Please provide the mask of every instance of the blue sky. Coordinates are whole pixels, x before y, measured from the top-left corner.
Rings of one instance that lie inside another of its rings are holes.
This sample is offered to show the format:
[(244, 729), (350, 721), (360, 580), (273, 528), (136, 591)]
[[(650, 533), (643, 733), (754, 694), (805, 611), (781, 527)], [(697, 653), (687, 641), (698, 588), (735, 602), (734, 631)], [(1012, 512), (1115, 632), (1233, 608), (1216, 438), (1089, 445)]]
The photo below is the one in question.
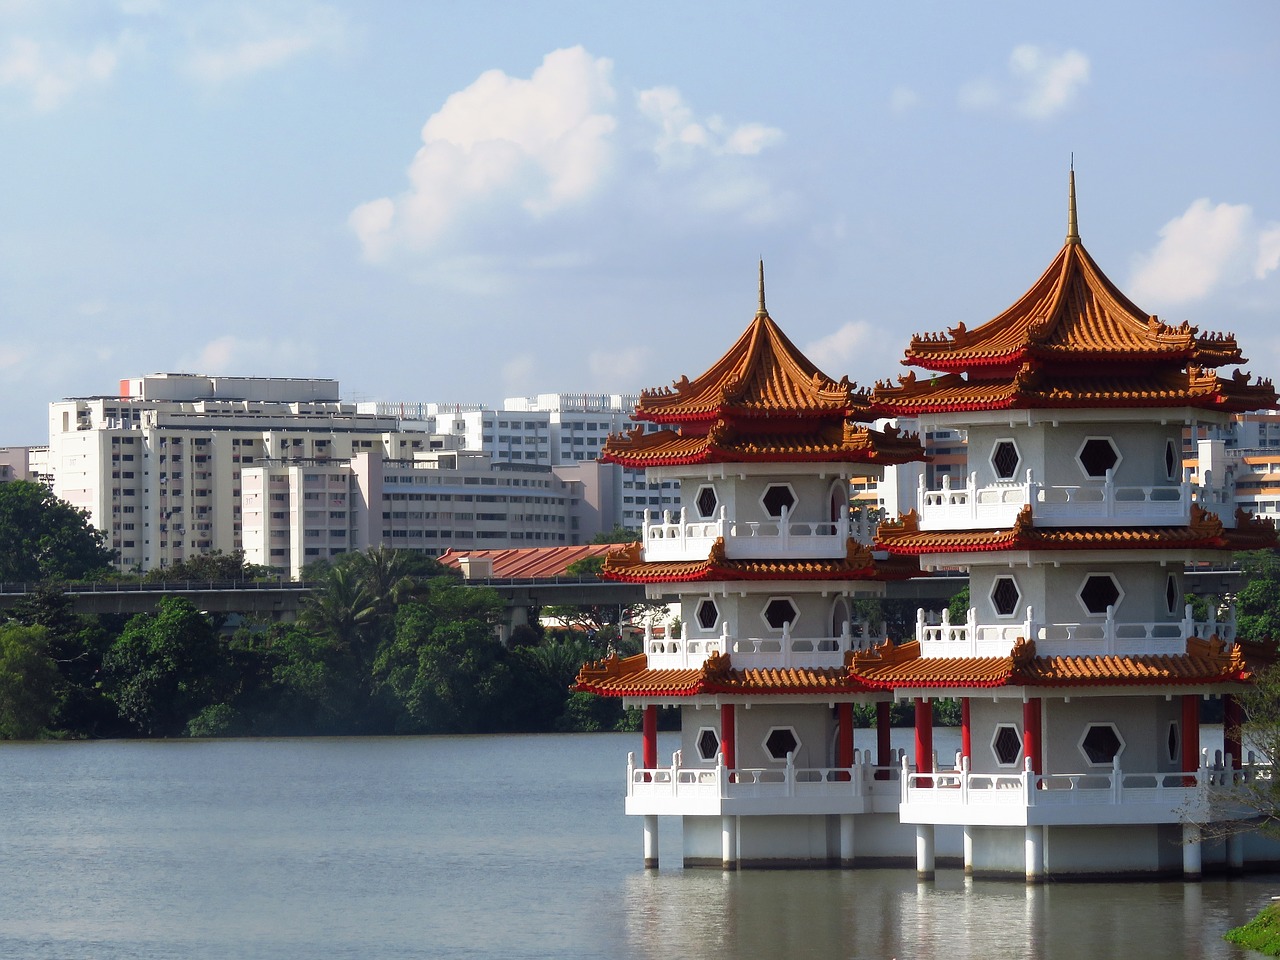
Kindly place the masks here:
[(1103, 268), (1146, 311), (1239, 335), (1253, 372), (1280, 378), (1280, 5), (1259, 2), (855, 3), (654, 2), (650, 4), (263, 0), (0, 0), (0, 295), (1, 444), (43, 442), (49, 400), (111, 392), (120, 378), (160, 371), (339, 378), (346, 398), (488, 402), (542, 392), (631, 392), (702, 372), (742, 330), (756, 309), (756, 260), (765, 259), (770, 312), (827, 373), (867, 383), (894, 374), (910, 334), (989, 320), (1031, 285), (1063, 243), (1068, 160), (1075, 153), (1082, 239)]

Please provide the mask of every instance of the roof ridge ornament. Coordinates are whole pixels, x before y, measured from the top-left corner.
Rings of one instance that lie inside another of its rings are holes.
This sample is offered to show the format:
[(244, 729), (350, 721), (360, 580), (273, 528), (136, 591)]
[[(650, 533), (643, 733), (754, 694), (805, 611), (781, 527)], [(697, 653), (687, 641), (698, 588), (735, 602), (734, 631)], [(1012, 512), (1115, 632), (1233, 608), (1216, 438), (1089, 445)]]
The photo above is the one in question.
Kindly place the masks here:
[(756, 318), (761, 319), (769, 317), (766, 307), (763, 258), (759, 262), (759, 303)]
[(1065, 243), (1069, 245), (1081, 243), (1078, 230), (1077, 209), (1073, 154), (1069, 172), (1069, 194), (1068, 227)]

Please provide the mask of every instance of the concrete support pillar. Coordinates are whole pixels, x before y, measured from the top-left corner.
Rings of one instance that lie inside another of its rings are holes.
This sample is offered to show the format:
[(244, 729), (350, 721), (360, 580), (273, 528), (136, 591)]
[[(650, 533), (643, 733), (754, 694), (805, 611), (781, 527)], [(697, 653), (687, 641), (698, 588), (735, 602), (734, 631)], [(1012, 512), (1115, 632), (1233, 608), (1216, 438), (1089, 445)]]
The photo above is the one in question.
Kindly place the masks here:
[[(933, 754), (933, 736), (931, 704), (923, 698), (914, 698), (915, 726), (915, 758), (916, 772), (920, 774), (933, 772), (932, 758)], [(932, 787), (932, 780), (928, 779), (916, 780), (917, 787)]]
[(731, 775), (736, 768), (736, 722), (735, 705), (731, 704), (721, 704), (721, 751), (724, 757), (724, 764)]
[(1200, 698), (1199, 694), (1186, 694), (1181, 697), (1181, 769), (1190, 774), (1182, 780), (1185, 787), (1195, 786), (1196, 781), (1195, 773), (1200, 766), (1200, 725), (1199, 720)]
[(917, 880), (933, 880), (935, 876), (935, 827), (931, 824), (917, 824), (916, 829), (916, 846)]
[(1195, 824), (1184, 824), (1182, 830), (1183, 870), (1183, 881), (1200, 881), (1202, 874), (1202, 859), (1201, 828)]
[(1242, 833), (1237, 832), (1229, 835), (1226, 840), (1226, 851), (1228, 872), (1236, 874), (1242, 873), (1244, 869), (1244, 837)]
[(643, 742), (642, 757), (642, 767), (649, 770), (656, 769), (658, 765), (657, 758), (657, 707), (653, 705), (644, 707), (642, 715), (642, 738)]
[(972, 761), (971, 730), (971, 709), (970, 698), (964, 697), (960, 700), (961, 710), (961, 754), (963, 759)]
[(890, 775), (888, 768), (894, 766), (891, 754), (892, 750), (891, 745), (890, 709), (891, 705), (889, 701), (879, 701), (876, 705), (876, 718), (877, 752), (876, 764), (880, 769), (876, 771), (875, 776), (877, 780), (888, 780)]
[(966, 824), (963, 828), (963, 858), (964, 872), (966, 876), (972, 876), (973, 872), (973, 828)]
[(1044, 878), (1044, 854), (1045, 828), (1038, 826), (1026, 826), (1025, 831), (1025, 862), (1026, 882), (1030, 884), (1041, 883)]
[(722, 848), (722, 868), (727, 871), (736, 870), (738, 865), (738, 839), (737, 818), (733, 816), (721, 816)]
[(644, 869), (657, 869), (659, 865), (659, 840), (658, 819), (656, 815), (645, 815), (643, 819), (643, 835)]
[(855, 855), (855, 816), (850, 814), (840, 815), (840, 862), (842, 867), (849, 868), (854, 867)]

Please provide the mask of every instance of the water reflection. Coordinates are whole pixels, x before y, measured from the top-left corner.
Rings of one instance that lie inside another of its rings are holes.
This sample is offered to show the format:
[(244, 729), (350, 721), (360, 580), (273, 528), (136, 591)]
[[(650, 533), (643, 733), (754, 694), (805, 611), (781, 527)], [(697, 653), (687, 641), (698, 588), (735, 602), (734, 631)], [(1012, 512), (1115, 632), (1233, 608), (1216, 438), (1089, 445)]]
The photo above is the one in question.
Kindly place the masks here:
[(778, 957), (917, 958), (921, 960), (972, 960), (995, 958), (1081, 960), (1132, 954), (1186, 958), (1234, 957), (1245, 955), (1220, 939), (1222, 931), (1250, 916), (1266, 899), (1277, 877), (1206, 881), (1202, 883), (1050, 884), (1030, 887), (1015, 882), (971, 880), (956, 871), (940, 871), (935, 883), (916, 883), (913, 870), (858, 871), (665, 871), (634, 874), (625, 880), (627, 956), (667, 960), (673, 955), (701, 960)]

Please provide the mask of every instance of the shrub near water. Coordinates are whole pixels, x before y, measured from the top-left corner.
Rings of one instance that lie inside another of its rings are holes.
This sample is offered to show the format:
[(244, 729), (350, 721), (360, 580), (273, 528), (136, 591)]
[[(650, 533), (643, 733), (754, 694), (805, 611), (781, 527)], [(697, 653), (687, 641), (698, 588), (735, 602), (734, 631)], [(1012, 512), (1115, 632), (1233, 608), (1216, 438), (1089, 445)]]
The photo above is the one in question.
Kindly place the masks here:
[(1268, 905), (1255, 918), (1248, 923), (1233, 929), (1224, 935), (1224, 939), (1253, 951), (1270, 956), (1280, 956), (1280, 908), (1274, 905)]

